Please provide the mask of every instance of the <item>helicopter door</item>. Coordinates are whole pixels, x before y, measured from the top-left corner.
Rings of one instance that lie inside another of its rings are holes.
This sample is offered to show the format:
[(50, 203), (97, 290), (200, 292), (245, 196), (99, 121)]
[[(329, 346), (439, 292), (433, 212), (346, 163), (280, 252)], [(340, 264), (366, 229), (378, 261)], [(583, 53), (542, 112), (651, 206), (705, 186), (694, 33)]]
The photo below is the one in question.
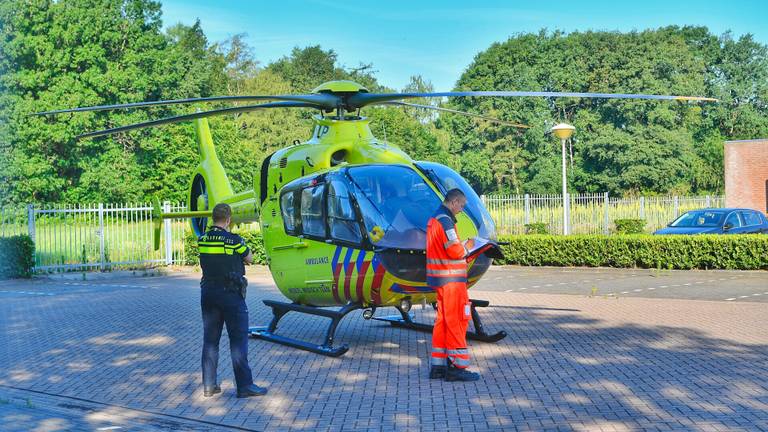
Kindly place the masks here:
[(305, 247), (307, 242), (299, 238), (301, 234), (301, 222), (299, 216), (300, 190), (292, 189), (283, 191), (279, 200), (283, 226), (286, 236), (277, 234), (272, 236), (271, 255), (271, 271), (278, 284), (289, 287), (289, 290), (297, 290), (304, 286), (304, 262), (298, 258), (299, 250)]
[(333, 279), (331, 260), (335, 247), (328, 242), (328, 231), (326, 221), (325, 201), (326, 183), (320, 183), (300, 189), (300, 220), (301, 232), (307, 246), (299, 250), (301, 261), (304, 265), (304, 290), (308, 298), (317, 298), (317, 296), (330, 296)]

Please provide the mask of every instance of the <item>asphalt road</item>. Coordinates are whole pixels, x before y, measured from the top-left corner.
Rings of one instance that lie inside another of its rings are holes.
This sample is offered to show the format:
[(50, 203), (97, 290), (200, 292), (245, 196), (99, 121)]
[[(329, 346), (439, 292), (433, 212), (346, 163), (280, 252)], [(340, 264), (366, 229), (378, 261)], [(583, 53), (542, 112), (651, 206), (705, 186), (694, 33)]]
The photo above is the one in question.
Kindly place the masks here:
[(602, 296), (688, 299), (694, 300), (764, 302), (768, 302), (768, 271), (683, 270), (614, 269), (610, 268), (574, 268), (494, 266), (473, 289), (485, 291), (493, 291)]

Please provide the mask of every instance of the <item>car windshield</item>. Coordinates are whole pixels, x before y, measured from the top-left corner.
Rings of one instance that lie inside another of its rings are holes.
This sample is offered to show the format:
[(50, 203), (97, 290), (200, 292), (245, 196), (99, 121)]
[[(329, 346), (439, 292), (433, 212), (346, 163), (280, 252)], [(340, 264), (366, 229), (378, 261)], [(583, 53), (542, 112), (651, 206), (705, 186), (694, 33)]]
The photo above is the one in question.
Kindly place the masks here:
[(719, 211), (703, 210), (699, 210), (697, 211), (690, 211), (684, 214), (670, 224), (670, 227), (682, 228), (705, 227), (717, 227), (721, 226), (726, 212)]
[(424, 249), (426, 245), (426, 227), (429, 220), (441, 203), (438, 195), (417, 172), (405, 166), (395, 165), (369, 165), (348, 168), (347, 173), (353, 184), (368, 236), (372, 243), (378, 247), (409, 249)]
[(443, 193), (447, 193), (451, 189), (458, 188), (462, 190), (467, 198), (467, 202), (464, 211), (474, 223), (478, 230), (478, 236), (487, 239), (496, 241), (496, 235), (495, 224), (476, 192), (471, 187), (459, 174), (446, 166), (431, 162), (420, 162), (415, 164), (428, 175), (431, 180), (441, 188)]

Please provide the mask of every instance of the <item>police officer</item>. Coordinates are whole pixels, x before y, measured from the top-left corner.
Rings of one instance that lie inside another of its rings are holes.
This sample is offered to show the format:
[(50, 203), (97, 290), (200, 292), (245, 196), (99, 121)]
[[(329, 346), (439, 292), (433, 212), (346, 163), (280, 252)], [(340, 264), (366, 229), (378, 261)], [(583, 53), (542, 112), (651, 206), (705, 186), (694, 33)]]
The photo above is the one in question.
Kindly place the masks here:
[(433, 328), (430, 379), (444, 378), (448, 381), (474, 381), (480, 379), (478, 374), (467, 370), (470, 358), (466, 341), (466, 333), (470, 317), (471, 307), (467, 290), (467, 264), (466, 260), (467, 250), (474, 247), (473, 239), (468, 240), (465, 246), (461, 243), (456, 230), (456, 217), (463, 209), (467, 201), (465, 194), (459, 189), (451, 189), (446, 195), (444, 201), (427, 224), (427, 264), (426, 273), (428, 286), (435, 288), (437, 295), (437, 317)]
[(220, 339), (224, 323), (226, 324), (237, 390), (237, 397), (242, 398), (267, 394), (267, 389), (254, 384), (247, 357), (248, 349), (248, 310), (245, 301), (245, 288), (246, 284), (244, 263), (251, 264), (253, 260), (252, 254), (241, 237), (226, 230), (231, 222), (231, 207), (222, 203), (215, 206), (212, 213), (213, 225), (199, 240), (200, 264), (202, 269), (201, 290), (201, 305), (204, 331), (202, 357), (202, 368), (204, 396), (209, 397), (221, 392), (217, 379), (217, 370)]

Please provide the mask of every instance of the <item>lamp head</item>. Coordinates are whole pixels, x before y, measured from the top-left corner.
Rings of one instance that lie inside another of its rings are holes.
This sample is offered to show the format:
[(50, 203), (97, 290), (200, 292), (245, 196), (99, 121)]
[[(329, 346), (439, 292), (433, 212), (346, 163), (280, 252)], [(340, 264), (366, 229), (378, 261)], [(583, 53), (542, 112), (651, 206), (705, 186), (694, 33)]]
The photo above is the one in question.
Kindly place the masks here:
[(575, 127), (571, 125), (565, 123), (561, 123), (556, 125), (551, 128), (551, 132), (557, 137), (561, 139), (567, 139), (571, 137), (575, 131)]

